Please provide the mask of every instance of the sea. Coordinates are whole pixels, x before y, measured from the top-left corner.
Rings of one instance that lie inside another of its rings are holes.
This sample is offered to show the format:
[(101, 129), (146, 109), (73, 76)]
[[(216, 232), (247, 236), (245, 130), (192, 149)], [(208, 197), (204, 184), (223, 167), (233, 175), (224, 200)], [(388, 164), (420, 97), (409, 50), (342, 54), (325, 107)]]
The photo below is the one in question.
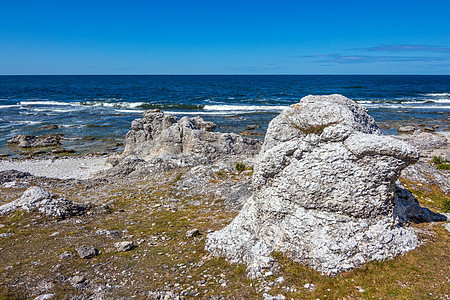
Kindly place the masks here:
[[(120, 151), (132, 121), (140, 117), (145, 110), (157, 109), (180, 118), (184, 116), (200, 116), (219, 125), (217, 131), (242, 133), (248, 125), (257, 125), (254, 137), (262, 139), (270, 121), (286, 107), (297, 102), (306, 95), (342, 94), (364, 106), (386, 134), (397, 134), (397, 127), (403, 125), (439, 126), (439, 130), (450, 130), (450, 76), (394, 75), (206, 75), (72, 75), (62, 76), (0, 76), (0, 154), (18, 155), (22, 150), (7, 145), (7, 140), (18, 134), (43, 135), (53, 133), (64, 134), (64, 147), (73, 149), (80, 153), (111, 151)], [(57, 125), (58, 129), (45, 129), (44, 125)]]

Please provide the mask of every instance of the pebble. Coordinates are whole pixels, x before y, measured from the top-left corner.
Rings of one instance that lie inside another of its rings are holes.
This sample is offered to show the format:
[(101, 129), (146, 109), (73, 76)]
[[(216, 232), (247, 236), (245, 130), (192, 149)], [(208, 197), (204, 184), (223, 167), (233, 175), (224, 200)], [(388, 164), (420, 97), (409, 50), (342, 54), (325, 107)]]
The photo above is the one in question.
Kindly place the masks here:
[(70, 279), (70, 283), (74, 286), (78, 284), (80, 284), (86, 281), (86, 278), (85, 277), (81, 275), (76, 275), (78, 276), (75, 276)]
[(196, 228), (189, 230), (186, 232), (186, 237), (188, 238), (192, 238), (197, 236), (200, 235), (200, 231)]
[(55, 294), (47, 293), (49, 294), (44, 294), (36, 297), (36, 298), (33, 299), (35, 300), (45, 300), (54, 298)]

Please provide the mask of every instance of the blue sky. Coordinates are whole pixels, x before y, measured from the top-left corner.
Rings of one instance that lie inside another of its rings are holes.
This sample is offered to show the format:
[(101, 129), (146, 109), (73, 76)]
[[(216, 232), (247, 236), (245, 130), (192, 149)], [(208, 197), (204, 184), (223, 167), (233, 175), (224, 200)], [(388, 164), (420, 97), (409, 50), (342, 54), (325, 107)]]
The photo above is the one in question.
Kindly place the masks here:
[(223, 1), (175, 1), (171, 0), (149, 1), (42, 0), (38, 1), (0, 0), (0, 74), (450, 74), (450, 1), (383, 1), (283, 1), (237, 1), (233, 0)]

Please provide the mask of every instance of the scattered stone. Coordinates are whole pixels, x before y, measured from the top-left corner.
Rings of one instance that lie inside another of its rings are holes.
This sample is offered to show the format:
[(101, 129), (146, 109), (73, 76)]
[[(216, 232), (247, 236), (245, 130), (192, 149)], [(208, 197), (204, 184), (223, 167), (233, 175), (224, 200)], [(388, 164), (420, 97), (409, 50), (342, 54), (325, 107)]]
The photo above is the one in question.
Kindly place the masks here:
[(6, 188), (10, 188), (15, 186), (16, 184), (16, 182), (14, 181), (10, 181), (12, 182), (7, 182), (3, 183), (2, 187)]
[[(365, 108), (341, 95), (307, 96), (297, 104), (292, 105), (270, 122), (263, 146), (254, 167), (253, 184), (254, 194), (247, 201), (238, 216), (226, 227), (207, 236), (206, 249), (216, 255), (226, 256), (231, 262), (246, 263), (249, 277), (261, 277), (265, 270), (273, 267), (274, 259), (269, 255), (273, 251), (279, 251), (327, 275), (333, 275), (342, 270), (348, 270), (362, 265), (369, 261), (386, 259), (413, 249), (419, 244), (414, 230), (405, 220), (428, 218), (439, 219), (439, 214), (426, 215), (416, 202), (404, 204), (412, 198), (397, 196), (395, 183), (402, 169), (416, 162), (419, 156), (416, 150), (406, 143), (387, 136), (383, 136), (373, 118), (368, 115)], [(421, 215), (415, 216), (401, 209), (409, 205), (414, 206)]]
[(154, 299), (161, 300), (183, 300), (186, 298), (172, 291), (150, 291), (149, 293), (148, 291), (148, 296)]
[(188, 230), (186, 233), (186, 238), (192, 238), (200, 235), (200, 233), (199, 229), (195, 228), (194, 229)]
[(36, 300), (45, 300), (54, 298), (55, 294), (49, 293), (48, 294), (44, 294), (39, 296), (33, 299)]
[(443, 226), (447, 229), (446, 230), (450, 232), (450, 223), (447, 223)]
[(95, 235), (105, 235), (109, 238), (111, 238), (115, 239), (120, 238), (120, 235), (118, 231), (116, 230), (112, 230), (100, 229), (102, 230), (97, 230), (95, 233)]
[(9, 237), (13, 235), (13, 233), (0, 233), (0, 237)]
[(88, 246), (90, 247), (80, 247), (76, 249), (77, 252), (80, 258), (85, 259), (89, 259), (97, 255), (98, 252), (99, 251), (92, 246)]
[(0, 215), (8, 214), (17, 209), (24, 210), (28, 212), (31, 211), (36, 210), (47, 216), (63, 219), (70, 216), (80, 215), (84, 214), (86, 210), (91, 208), (87, 205), (70, 201), (63, 198), (59, 198), (39, 187), (34, 186), (27, 189), (19, 199), (13, 201), (0, 206)]
[(26, 135), (16, 135), (11, 139), (7, 141), (8, 144), (12, 144), (18, 147), (23, 148), (29, 148), (48, 147), (61, 146), (61, 140), (62, 134), (51, 134), (49, 135), (40, 136)]
[(121, 242), (116, 242), (114, 245), (119, 252), (123, 252), (128, 251), (134, 248), (135, 245), (134, 244), (132, 241), (125, 241)]
[(77, 276), (73, 276), (70, 280), (70, 282), (72, 285), (73, 286), (80, 284), (86, 281), (86, 278), (84, 276), (80, 275), (75, 275)]
[(407, 126), (402, 126), (398, 127), (397, 131), (400, 133), (413, 133), (417, 128), (414, 126), (409, 125)]
[(284, 300), (286, 299), (284, 295), (278, 294), (280, 295), (275, 296), (269, 295), (271, 294), (264, 293), (263, 295), (263, 299), (266, 300)]
[(277, 277), (279, 278), (275, 279), (275, 283), (281, 284), (282, 283), (285, 281), (284, 277)]
[(72, 253), (68, 251), (67, 251), (63, 252), (63, 253), (59, 255), (59, 259), (68, 259), (72, 257)]
[(52, 124), (48, 125), (45, 125), (40, 128), (43, 130), (52, 130), (60, 128), (56, 125)]
[(314, 291), (317, 287), (316, 285), (311, 283), (308, 283), (304, 285), (303, 288), (308, 290), (310, 291)]

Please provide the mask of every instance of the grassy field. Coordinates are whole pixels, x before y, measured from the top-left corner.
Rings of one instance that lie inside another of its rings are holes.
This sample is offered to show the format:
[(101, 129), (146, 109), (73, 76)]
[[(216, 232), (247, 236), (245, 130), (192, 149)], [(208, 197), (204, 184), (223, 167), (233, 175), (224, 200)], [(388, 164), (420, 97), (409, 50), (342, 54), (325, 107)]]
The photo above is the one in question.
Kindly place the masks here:
[[(227, 298), (244, 299), (262, 299), (263, 292), (273, 295), (283, 294), (288, 299), (449, 299), (450, 295), (450, 234), (441, 223), (412, 224), (417, 230), (422, 244), (419, 248), (390, 260), (369, 262), (364, 267), (332, 277), (323, 276), (307, 267), (291, 261), (281, 253), (271, 253), (280, 265), (279, 272), (264, 279), (251, 280), (246, 276), (245, 265), (228, 263), (224, 258), (213, 257), (204, 250), (206, 233), (223, 228), (235, 217), (236, 213), (228, 211), (220, 199), (213, 199), (208, 196), (187, 196), (174, 188), (174, 182), (182, 177), (179, 173), (174, 173), (162, 184), (139, 182), (126, 186), (104, 184), (102, 191), (95, 195), (95, 187), (87, 191), (82, 185), (63, 190), (55, 185), (51, 191), (62, 194), (71, 201), (83, 194), (93, 193), (99, 203), (110, 202), (110, 210), (97, 211), (85, 216), (61, 220), (43, 218), (37, 214), (18, 212), (0, 218), (0, 274), (0, 299), (19, 299), (32, 298), (45, 293), (55, 293), (57, 299), (79, 295), (103, 295), (105, 299), (128, 298), (147, 298), (151, 291), (173, 291), (190, 299), (207, 299), (213, 296), (221, 295)], [(436, 211), (442, 211), (443, 196), (435, 191), (431, 194), (414, 191), (420, 202)], [(76, 253), (76, 247), (93, 245), (100, 253), (92, 259), (80, 259)], [(114, 246), (115, 241), (134, 241), (137, 245), (132, 251), (118, 252)], [(113, 238), (95, 233), (99, 230), (117, 230), (121, 238)], [(221, 174), (214, 179), (219, 181), (230, 175), (235, 180), (247, 175), (236, 172), (235, 174)], [(186, 231), (197, 227), (201, 234), (196, 237), (186, 237)], [(85, 280), (79, 283), (73, 283), (73, 276), (83, 276)], [(59, 258), (65, 250), (73, 255), (69, 258)], [(413, 183), (403, 182), (406, 187)], [(9, 191), (3, 189), (2, 196)]]

